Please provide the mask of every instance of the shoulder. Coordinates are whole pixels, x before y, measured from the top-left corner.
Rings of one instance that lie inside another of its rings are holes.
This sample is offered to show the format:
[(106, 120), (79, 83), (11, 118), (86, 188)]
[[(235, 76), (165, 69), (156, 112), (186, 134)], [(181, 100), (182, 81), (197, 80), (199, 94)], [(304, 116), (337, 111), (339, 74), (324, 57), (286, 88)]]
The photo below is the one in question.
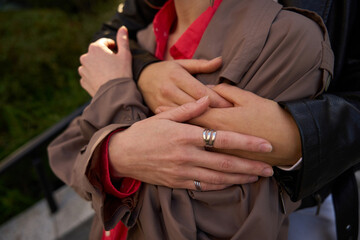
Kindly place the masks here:
[[(319, 61), (322, 57), (324, 48), (331, 50), (330, 44), (325, 26), (320, 17), (315, 13), (306, 10), (298, 9), (282, 9), (277, 16), (271, 26), (267, 42), (273, 49), (277, 49), (282, 46), (287, 52), (291, 53), (295, 56), (306, 61), (316, 62), (320, 63)], [(328, 59), (330, 63), (332, 59)]]
[(286, 9), (281, 10), (272, 25), (271, 31), (275, 31), (279, 36), (289, 38), (286, 40), (293, 40), (297, 39), (303, 41), (311, 43), (320, 43), (327, 39), (327, 34), (325, 26), (320, 17), (316, 14), (305, 10), (285, 8)]

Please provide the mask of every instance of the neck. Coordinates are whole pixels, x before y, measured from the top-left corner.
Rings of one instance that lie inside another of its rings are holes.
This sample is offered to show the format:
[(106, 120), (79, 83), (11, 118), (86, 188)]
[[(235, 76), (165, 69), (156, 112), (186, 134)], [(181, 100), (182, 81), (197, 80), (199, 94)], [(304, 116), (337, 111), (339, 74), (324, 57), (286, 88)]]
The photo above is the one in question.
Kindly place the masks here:
[(170, 56), (169, 48), (175, 44), (178, 39), (195, 20), (211, 5), (209, 0), (174, 0), (175, 7), (177, 16), (177, 20), (173, 27), (173, 31), (170, 33), (168, 41), (167, 48), (164, 58), (167, 60), (172, 59), (171, 54)]
[(211, 4), (209, 0), (174, 0), (177, 16), (177, 24), (176, 28), (180, 30), (181, 31), (180, 29), (185, 29), (189, 27), (210, 5), (211, 7)]

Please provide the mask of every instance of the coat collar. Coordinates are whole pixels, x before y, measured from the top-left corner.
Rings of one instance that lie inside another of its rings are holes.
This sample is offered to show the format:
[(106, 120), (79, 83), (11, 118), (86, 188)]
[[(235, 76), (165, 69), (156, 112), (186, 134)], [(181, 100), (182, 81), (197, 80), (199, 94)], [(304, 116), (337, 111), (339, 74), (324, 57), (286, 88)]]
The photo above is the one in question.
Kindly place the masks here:
[(252, 64), (257, 58), (261, 52), (265, 44), (272, 23), (280, 11), (283, 6), (271, 0), (254, 0), (250, 1), (242, 0), (227, 0), (222, 2), (207, 28), (193, 57), (197, 59), (212, 59), (219, 56), (223, 56), (223, 66), (219, 72), (212, 74), (200, 74), (196, 76), (199, 80), (208, 84), (218, 84), (221, 79), (226, 79), (232, 81), (235, 85), (239, 82)]

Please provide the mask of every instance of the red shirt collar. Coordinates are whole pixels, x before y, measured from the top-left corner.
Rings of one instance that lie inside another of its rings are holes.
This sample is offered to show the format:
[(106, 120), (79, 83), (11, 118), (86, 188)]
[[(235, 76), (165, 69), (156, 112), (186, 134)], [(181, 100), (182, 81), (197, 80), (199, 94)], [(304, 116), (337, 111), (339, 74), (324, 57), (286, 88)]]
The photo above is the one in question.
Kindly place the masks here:
[[(200, 42), (201, 38), (222, 0), (215, 0), (214, 5), (210, 7), (199, 16), (189, 27), (177, 41), (170, 49), (170, 55), (175, 59), (191, 59), (197, 48)], [(159, 11), (156, 15), (153, 21), (153, 27), (156, 39), (156, 47), (155, 56), (161, 60), (163, 60), (167, 46), (168, 38), (171, 28), (177, 18), (175, 9), (174, 0), (168, 0), (165, 4)]]

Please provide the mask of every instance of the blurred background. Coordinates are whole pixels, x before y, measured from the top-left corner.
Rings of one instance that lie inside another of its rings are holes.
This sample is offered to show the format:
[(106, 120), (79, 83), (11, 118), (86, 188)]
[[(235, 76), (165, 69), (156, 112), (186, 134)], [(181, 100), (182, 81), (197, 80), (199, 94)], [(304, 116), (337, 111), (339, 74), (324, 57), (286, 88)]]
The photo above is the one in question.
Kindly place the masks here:
[[(35, 138), (42, 134), (82, 105), (90, 100), (88, 94), (80, 87), (77, 69), (79, 65), (79, 58), (81, 54), (85, 53), (94, 33), (100, 28), (102, 23), (110, 18), (115, 12), (120, 2), (119, 0), (64, 0), (60, 1), (48, 0), (0, 0), (0, 167), (15, 152)], [(44, 193), (38, 173), (34, 165), (34, 153), (32, 153), (1, 169), (0, 174), (0, 226), (32, 206), (44, 197)], [(62, 183), (50, 171), (46, 155), (46, 147), (48, 143), (44, 142), (35, 151), (50, 187), (55, 190), (61, 187)]]

